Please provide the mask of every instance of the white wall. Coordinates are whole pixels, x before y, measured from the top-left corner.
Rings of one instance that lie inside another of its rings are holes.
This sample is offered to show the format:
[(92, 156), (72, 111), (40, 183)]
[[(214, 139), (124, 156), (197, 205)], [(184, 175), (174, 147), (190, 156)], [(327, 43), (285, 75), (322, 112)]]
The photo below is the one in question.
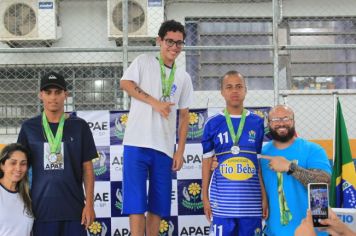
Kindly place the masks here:
[(0, 135), (0, 143), (3, 144), (7, 144), (16, 142), (17, 140), (18, 135)]

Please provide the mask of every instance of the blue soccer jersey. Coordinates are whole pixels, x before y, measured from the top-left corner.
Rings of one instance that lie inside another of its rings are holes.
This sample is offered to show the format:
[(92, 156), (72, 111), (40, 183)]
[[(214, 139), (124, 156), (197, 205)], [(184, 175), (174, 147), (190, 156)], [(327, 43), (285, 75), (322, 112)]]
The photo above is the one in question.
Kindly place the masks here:
[[(261, 152), (264, 134), (264, 130), (263, 119), (256, 115), (248, 111), (242, 133), (238, 143), (240, 150), (239, 154), (232, 154), (231, 149), (233, 142), (225, 118), (224, 113), (220, 113), (208, 119), (205, 125), (202, 141), (203, 151), (203, 158), (208, 158), (216, 155), (219, 165), (214, 171), (210, 182), (209, 197), (213, 215), (217, 217), (262, 217), (261, 190), (258, 175), (259, 169), (257, 157), (257, 153)], [(231, 119), (236, 133), (242, 116), (231, 115)]]

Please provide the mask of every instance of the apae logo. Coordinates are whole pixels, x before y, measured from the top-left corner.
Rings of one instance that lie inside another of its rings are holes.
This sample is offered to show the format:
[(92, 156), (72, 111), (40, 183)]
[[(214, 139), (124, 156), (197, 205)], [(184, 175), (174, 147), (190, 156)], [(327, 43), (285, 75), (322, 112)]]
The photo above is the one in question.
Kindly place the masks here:
[(208, 236), (209, 235), (210, 227), (208, 226), (200, 226), (196, 227), (192, 226), (188, 226), (190, 227), (183, 227), (179, 235), (181, 236), (185, 235), (189, 236), (196, 235), (204, 235)]
[(189, 112), (189, 127), (187, 137), (189, 139), (194, 139), (202, 137), (203, 131), (203, 126), (205, 121), (204, 114), (201, 112)]
[(115, 207), (119, 210), (121, 211), (122, 209), (122, 205), (123, 201), (122, 197), (122, 193), (121, 189), (117, 188), (116, 192), (116, 196)]
[(111, 164), (114, 168), (116, 170), (121, 170), (122, 168), (123, 160), (123, 156), (114, 156), (114, 157)]
[(88, 234), (91, 236), (105, 236), (108, 230), (108, 228), (105, 223), (106, 222), (101, 222), (95, 221), (89, 226), (88, 230)]
[(127, 124), (128, 118), (128, 114), (126, 113), (124, 114), (123, 114), (119, 117), (115, 118), (114, 125), (115, 123), (115, 132), (114, 132), (117, 138), (121, 140), (123, 139), (125, 131)]
[(160, 221), (159, 236), (172, 236), (173, 234), (174, 229), (174, 225), (172, 221), (167, 221), (163, 219)]
[(201, 157), (197, 154), (193, 155), (195, 154), (188, 154), (186, 157), (185, 155), (183, 160), (185, 164), (190, 164), (190, 163), (194, 164), (197, 163), (201, 164), (202, 160), (201, 162)]
[(107, 121), (97, 122), (99, 121), (91, 122), (93, 121), (88, 121), (89, 128), (93, 131), (107, 131), (108, 129), (108, 123)]
[(107, 192), (100, 192), (96, 193), (94, 197), (94, 201), (97, 207), (102, 207), (106, 206), (109, 202), (109, 193)]
[(188, 190), (184, 185), (182, 193), (184, 198), (182, 201), (182, 205), (186, 208), (190, 210), (195, 211), (199, 210), (203, 208), (203, 203), (201, 199), (201, 186), (197, 183), (194, 182), (189, 185)]
[(131, 234), (129, 229), (127, 228), (123, 228), (121, 229), (115, 229), (114, 233), (113, 231), (113, 236), (130, 236)]
[(106, 163), (107, 156), (104, 150), (102, 150), (98, 152), (98, 157), (92, 160), (93, 164), (94, 172), (96, 176), (99, 176), (105, 174), (107, 171), (107, 167), (105, 163)]

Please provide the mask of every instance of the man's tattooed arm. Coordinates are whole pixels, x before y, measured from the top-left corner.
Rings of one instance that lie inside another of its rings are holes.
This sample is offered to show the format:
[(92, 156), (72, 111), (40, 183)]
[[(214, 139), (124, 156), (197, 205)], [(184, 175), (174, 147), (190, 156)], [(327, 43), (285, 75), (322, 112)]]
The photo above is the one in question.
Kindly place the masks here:
[(293, 172), (292, 176), (299, 180), (306, 188), (309, 183), (325, 183), (330, 184), (331, 177), (330, 176), (330, 175), (323, 171), (318, 169), (307, 169), (297, 166), (296, 170)]
[(137, 86), (134, 88), (137, 93), (142, 94), (146, 97), (146, 98), (150, 96), (149, 94), (148, 94), (139, 87)]

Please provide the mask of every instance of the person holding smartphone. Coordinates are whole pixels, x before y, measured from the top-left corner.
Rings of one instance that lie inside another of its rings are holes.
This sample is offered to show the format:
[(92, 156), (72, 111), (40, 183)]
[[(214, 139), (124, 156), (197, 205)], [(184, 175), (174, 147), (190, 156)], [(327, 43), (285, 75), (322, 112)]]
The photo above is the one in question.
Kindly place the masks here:
[(269, 113), (268, 124), (271, 136), (273, 140), (265, 145), (264, 145), (260, 159), (262, 175), (267, 195), (269, 210), (269, 217), (266, 222), (265, 234), (269, 236), (287, 236), (294, 235), (295, 230), (305, 216), (308, 205), (308, 198), (307, 187), (309, 183), (330, 183), (331, 167), (325, 151), (318, 145), (296, 136), (295, 129), (294, 111), (286, 105), (276, 105)]
[[(325, 231), (331, 235), (334, 236), (342, 235), (343, 236), (356, 236), (356, 232), (354, 232), (345, 224), (341, 221), (333, 211), (329, 208), (329, 217), (328, 219), (320, 220), (320, 224), (325, 226), (326, 227), (321, 230)], [(297, 236), (316, 236), (313, 225), (313, 221), (311, 212), (308, 209), (306, 218), (302, 220), (301, 224), (300, 224), (296, 230), (294, 235)]]

